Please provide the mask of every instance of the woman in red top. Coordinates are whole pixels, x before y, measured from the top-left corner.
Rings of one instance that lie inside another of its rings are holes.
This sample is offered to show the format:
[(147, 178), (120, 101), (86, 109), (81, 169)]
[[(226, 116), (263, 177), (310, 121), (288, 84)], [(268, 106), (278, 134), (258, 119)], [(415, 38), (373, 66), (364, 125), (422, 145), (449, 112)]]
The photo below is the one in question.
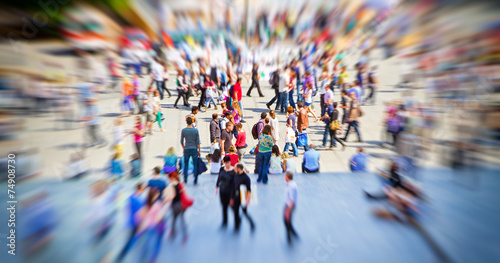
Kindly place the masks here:
[(231, 166), (234, 167), (239, 161), (239, 157), (236, 152), (236, 149), (232, 144), (229, 148), (229, 154), (228, 154), (225, 156), (229, 156), (231, 160)]
[(238, 132), (235, 145), (239, 159), (242, 160), (246, 152), (247, 143), (246, 142), (246, 133), (243, 129), (243, 127), (242, 123), (239, 123), (235, 125)]

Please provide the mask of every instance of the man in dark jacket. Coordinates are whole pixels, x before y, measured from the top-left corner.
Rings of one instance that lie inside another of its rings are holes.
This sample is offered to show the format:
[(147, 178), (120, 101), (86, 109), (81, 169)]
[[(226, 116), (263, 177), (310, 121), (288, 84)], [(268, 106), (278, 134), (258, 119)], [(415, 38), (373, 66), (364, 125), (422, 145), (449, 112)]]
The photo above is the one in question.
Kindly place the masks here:
[(277, 111), (280, 105), (280, 100), (281, 102), (279, 90), (280, 74), (281, 70), (279, 67), (277, 70), (272, 73), (271, 82), (271, 86), (274, 90), (275, 92), (275, 96), (265, 105), (269, 108), (267, 109), (270, 109), (270, 106), (277, 100), (276, 104), (275, 111)]
[(218, 143), (220, 143), (221, 130), (219, 125), (218, 118), (218, 114), (214, 113), (212, 116), (212, 119), (210, 123), (210, 141), (211, 143), (215, 141)]

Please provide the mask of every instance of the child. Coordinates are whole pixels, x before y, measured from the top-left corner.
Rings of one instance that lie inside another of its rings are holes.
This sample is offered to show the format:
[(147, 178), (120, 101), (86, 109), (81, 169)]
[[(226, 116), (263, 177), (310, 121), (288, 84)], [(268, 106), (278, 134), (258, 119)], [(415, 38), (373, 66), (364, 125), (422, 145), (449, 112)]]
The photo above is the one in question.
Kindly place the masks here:
[(211, 166), (210, 168), (210, 172), (212, 175), (219, 174), (222, 162), (222, 158), (220, 149), (215, 149), (213, 153), (211, 154), (210, 159)]
[(234, 167), (235, 167), (235, 165), (239, 162), (239, 158), (236, 152), (236, 149), (232, 144), (229, 148), (229, 152), (228, 156), (230, 156), (231, 160), (231, 166)]
[(131, 160), (130, 165), (132, 168), (130, 172), (130, 178), (139, 177), (142, 175), (141, 162), (140, 156), (136, 153), (135, 152), (132, 156), (131, 154)]
[(279, 147), (276, 145), (275, 144), (272, 148), (272, 155), (270, 161), (269, 174), (279, 174), (283, 172), (283, 170), (281, 164), (281, 160)]

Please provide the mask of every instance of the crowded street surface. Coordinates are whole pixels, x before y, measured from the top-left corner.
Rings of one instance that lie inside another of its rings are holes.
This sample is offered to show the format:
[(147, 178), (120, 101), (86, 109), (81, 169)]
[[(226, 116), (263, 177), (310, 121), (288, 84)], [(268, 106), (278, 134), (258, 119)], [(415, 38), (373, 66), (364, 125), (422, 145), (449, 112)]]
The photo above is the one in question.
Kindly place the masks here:
[(164, 0), (46, 2), (28, 1), (0, 3), (0, 91), (0, 199), (6, 206), (0, 213), (0, 262), (415, 262), (500, 262), (500, 176), (500, 19), (500, 6), (495, 1), (313, 0), (280, 1)]

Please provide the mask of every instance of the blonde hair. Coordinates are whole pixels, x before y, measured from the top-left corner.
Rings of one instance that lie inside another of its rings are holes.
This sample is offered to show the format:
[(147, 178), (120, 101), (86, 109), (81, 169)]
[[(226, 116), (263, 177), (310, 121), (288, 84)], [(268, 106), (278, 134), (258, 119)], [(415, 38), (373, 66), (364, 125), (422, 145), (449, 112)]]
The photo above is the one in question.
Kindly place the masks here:
[(169, 155), (175, 155), (175, 151), (174, 147), (169, 147), (166, 154), (167, 155), (171, 156)]
[(281, 156), (283, 160), (284, 159), (289, 159), (290, 157), (288, 153), (289, 152), (283, 152)]
[(229, 152), (232, 153), (232, 152), (236, 152), (236, 149), (232, 144), (229, 148)]

